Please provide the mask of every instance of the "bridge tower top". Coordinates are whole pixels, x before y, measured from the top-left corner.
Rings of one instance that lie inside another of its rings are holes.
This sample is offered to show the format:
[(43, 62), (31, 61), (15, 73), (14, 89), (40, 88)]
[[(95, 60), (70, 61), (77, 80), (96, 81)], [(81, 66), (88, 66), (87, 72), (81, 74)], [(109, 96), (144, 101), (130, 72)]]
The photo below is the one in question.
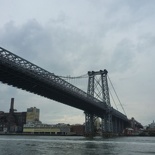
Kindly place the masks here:
[(109, 91), (108, 84), (107, 76), (108, 72), (105, 68), (104, 70), (96, 71), (88, 71), (88, 86), (87, 93), (92, 96), (97, 98), (103, 102), (107, 102), (106, 103), (110, 109), (111, 106), (110, 101)]

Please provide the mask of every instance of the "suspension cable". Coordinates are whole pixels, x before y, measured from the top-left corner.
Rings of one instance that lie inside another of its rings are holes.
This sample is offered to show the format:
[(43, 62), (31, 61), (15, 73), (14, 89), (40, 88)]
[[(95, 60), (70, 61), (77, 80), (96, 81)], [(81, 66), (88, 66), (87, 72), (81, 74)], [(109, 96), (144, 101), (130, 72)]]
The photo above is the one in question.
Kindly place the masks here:
[(114, 99), (110, 90), (109, 91), (110, 95), (114, 103), (117, 110), (118, 110), (118, 108)]
[(86, 74), (78, 76), (76, 76), (74, 77), (69, 75), (67, 76), (59, 76), (60, 78), (69, 79), (74, 79), (83, 78), (87, 78), (89, 76)]
[(118, 96), (112, 83), (108, 75), (108, 78), (113, 89), (118, 100), (120, 104), (125, 115), (126, 115), (126, 113), (120, 100)]

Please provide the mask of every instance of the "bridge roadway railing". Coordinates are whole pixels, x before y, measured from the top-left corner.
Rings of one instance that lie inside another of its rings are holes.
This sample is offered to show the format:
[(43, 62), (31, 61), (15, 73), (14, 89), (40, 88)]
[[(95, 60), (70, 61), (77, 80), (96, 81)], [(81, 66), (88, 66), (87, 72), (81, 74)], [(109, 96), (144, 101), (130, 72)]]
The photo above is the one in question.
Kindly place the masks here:
[[(30, 62), (16, 55), (5, 49), (1, 47), (0, 48), (0, 62), (4, 64), (21, 71), (22, 72), (35, 77), (38, 79), (48, 82), (51, 85), (55, 86), (68, 92), (74, 95), (82, 97), (85, 101), (89, 101), (89, 103), (98, 107), (104, 110), (105, 110), (108, 108), (105, 102), (101, 102), (101, 101), (94, 97), (93, 97), (82, 90), (78, 88), (57, 76), (53, 73), (51, 73), (45, 70)], [(112, 109), (112, 113), (118, 117), (123, 118), (127, 117), (115, 109)]]

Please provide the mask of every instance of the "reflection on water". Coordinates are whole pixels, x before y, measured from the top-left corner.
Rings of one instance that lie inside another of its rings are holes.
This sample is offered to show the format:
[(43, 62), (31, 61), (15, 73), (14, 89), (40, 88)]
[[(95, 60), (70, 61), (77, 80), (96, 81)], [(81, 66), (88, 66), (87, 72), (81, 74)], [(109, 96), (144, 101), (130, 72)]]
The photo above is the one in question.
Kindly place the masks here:
[(155, 137), (123, 137), (107, 139), (104, 139), (100, 137), (96, 137), (93, 139), (87, 139), (83, 137), (69, 137), (47, 136), (0, 136), (0, 155), (54, 155), (58, 155), (62, 154), (69, 155), (97, 155), (101, 154), (112, 155), (142, 155), (140, 154), (148, 155), (155, 154)]

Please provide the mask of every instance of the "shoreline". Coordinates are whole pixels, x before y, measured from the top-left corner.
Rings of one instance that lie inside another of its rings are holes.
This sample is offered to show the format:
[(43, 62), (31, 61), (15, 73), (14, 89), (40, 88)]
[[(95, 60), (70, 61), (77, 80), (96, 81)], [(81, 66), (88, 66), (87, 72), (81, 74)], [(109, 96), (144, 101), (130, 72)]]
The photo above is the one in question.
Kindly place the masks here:
[[(88, 136), (80, 135), (72, 134), (68, 135), (54, 134), (36, 134), (30, 133), (32, 134), (26, 133), (0, 133), (0, 136), (8, 136), (6, 135), (11, 136), (81, 136), (86, 137)], [(120, 136), (112, 136), (106, 138), (119, 137), (155, 137), (155, 135), (122, 135)], [(94, 137), (100, 136), (103, 137), (105, 136), (99, 135), (95, 136)]]

